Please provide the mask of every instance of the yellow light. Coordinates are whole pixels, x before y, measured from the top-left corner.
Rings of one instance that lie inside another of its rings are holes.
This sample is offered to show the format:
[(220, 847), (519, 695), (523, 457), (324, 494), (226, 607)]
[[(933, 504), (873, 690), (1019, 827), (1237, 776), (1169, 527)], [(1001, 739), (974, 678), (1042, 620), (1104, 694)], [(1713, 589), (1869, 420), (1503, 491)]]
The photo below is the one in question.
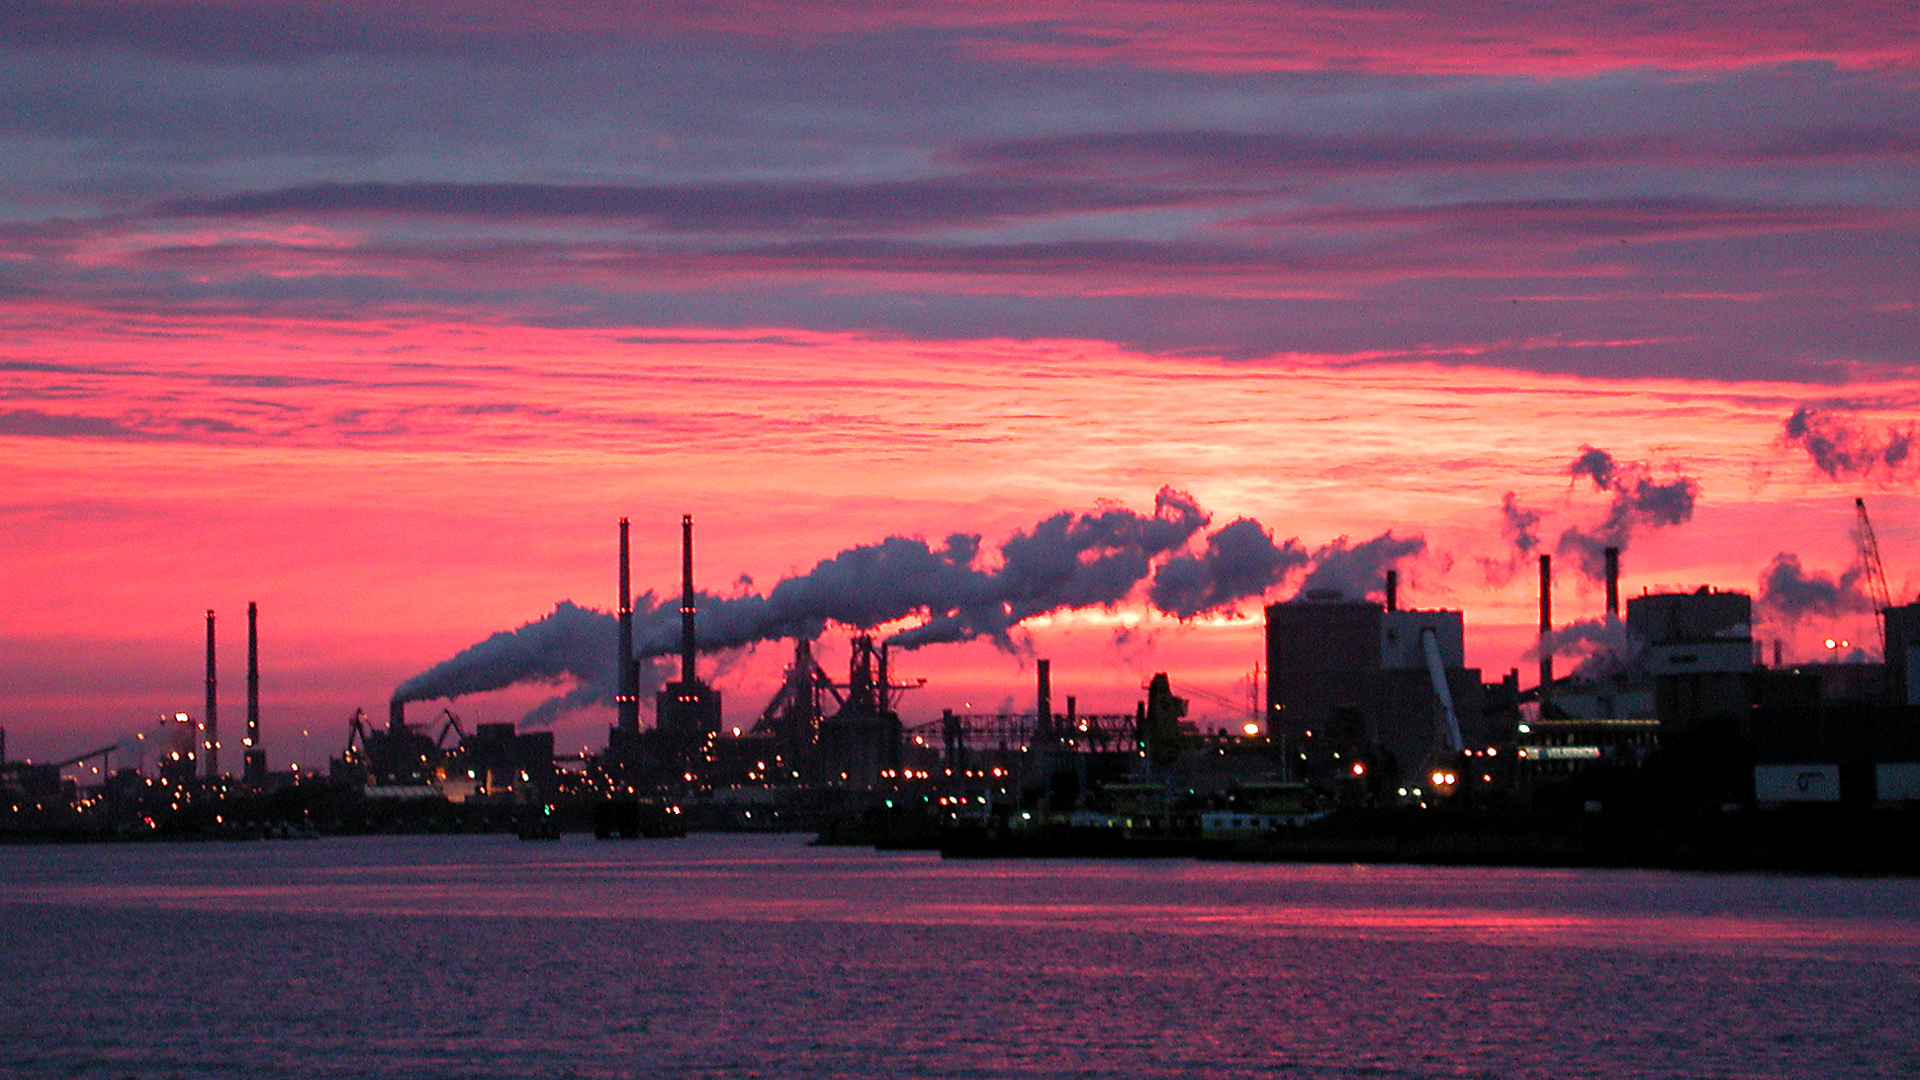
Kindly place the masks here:
[(1361, 762), (1355, 762), (1351, 767), (1352, 774), (1356, 776), (1363, 776), (1366, 770), (1365, 764)]
[(1249, 722), (1243, 725), (1243, 730), (1244, 734), (1251, 737), (1259, 735), (1259, 725), (1254, 722)]

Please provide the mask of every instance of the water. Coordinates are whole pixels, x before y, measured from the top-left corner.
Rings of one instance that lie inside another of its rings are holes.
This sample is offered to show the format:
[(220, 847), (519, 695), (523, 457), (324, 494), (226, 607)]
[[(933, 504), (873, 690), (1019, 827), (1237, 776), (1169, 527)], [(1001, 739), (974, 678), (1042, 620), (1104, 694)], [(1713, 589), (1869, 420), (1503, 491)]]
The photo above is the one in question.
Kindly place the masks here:
[(930, 855), (808, 848), (796, 837), (695, 837), (680, 841), (523, 843), (506, 837), (359, 838), (305, 842), (0, 849), (0, 1076), (12, 1078), (1213, 1077), (1364, 1078), (1910, 1077), (1920, 1074), (1920, 890), (1914, 881), (1461, 868), (1244, 866), (1167, 862), (943, 862)]

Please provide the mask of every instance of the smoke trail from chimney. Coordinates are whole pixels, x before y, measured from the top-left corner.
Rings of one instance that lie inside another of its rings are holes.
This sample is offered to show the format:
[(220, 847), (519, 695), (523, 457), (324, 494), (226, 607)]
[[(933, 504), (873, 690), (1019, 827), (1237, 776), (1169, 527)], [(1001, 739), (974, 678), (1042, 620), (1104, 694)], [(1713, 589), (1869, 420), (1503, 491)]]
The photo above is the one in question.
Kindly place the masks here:
[[(1424, 539), (1386, 534), (1352, 546), (1343, 538), (1310, 553), (1294, 539), (1278, 543), (1256, 520), (1241, 518), (1213, 532), (1193, 548), (1211, 518), (1189, 494), (1163, 487), (1150, 515), (1107, 504), (1085, 513), (1059, 512), (1004, 540), (993, 564), (982, 558), (981, 536), (955, 533), (939, 543), (899, 535), (847, 549), (762, 592), (725, 596), (695, 593), (697, 647), (711, 652), (773, 639), (815, 639), (829, 623), (867, 629), (914, 618), (919, 623), (889, 637), (888, 644), (906, 648), (983, 639), (1013, 651), (1015, 629), (1028, 619), (1058, 611), (1117, 607), (1146, 588), (1148, 602), (1177, 619), (1230, 610), (1239, 602), (1259, 598), (1305, 567), (1310, 579), (1362, 594), (1377, 588), (1385, 566), (1425, 551)], [(522, 723), (541, 724), (573, 708), (613, 701), (618, 689), (615, 616), (563, 601), (545, 618), (494, 635), (403, 683), (394, 693), (401, 700), (452, 697), (526, 683), (576, 681), (572, 689), (541, 704)], [(650, 660), (678, 654), (682, 644), (681, 598), (644, 593), (632, 601), (634, 654)], [(656, 688), (665, 667), (656, 663), (641, 674)]]
[(1916, 426), (1912, 423), (1887, 425), (1883, 432), (1842, 415), (1842, 411), (1871, 406), (1867, 403), (1836, 400), (1798, 407), (1783, 424), (1783, 438), (1788, 446), (1800, 446), (1819, 470), (1835, 480), (1857, 478), (1911, 479), (1920, 461), (1915, 455)]
[(1763, 611), (1789, 626), (1812, 617), (1836, 617), (1841, 615), (1874, 611), (1875, 603), (1867, 591), (1865, 569), (1857, 564), (1835, 577), (1825, 572), (1806, 572), (1796, 554), (1778, 553), (1760, 577), (1757, 605)]
[(1629, 638), (1624, 622), (1617, 618), (1602, 617), (1568, 623), (1546, 631), (1526, 653), (1525, 658), (1536, 660), (1567, 655), (1575, 659), (1574, 675), (1585, 678), (1599, 678), (1627, 670), (1638, 658), (1644, 644)]
[(1295, 599), (1306, 597), (1310, 593), (1336, 591), (1348, 597), (1365, 598), (1381, 593), (1385, 570), (1403, 561), (1424, 554), (1428, 547), (1423, 537), (1397, 537), (1389, 530), (1381, 535), (1351, 546), (1344, 535), (1316, 550), (1311, 557), (1312, 567), (1299, 587)]
[(1596, 583), (1605, 579), (1607, 548), (1625, 549), (1636, 529), (1678, 526), (1691, 520), (1699, 493), (1698, 481), (1684, 475), (1663, 483), (1654, 479), (1650, 465), (1644, 462), (1621, 463), (1605, 450), (1583, 445), (1581, 454), (1570, 464), (1569, 474), (1576, 479), (1587, 477), (1597, 491), (1611, 493), (1612, 499), (1606, 518), (1592, 528), (1570, 527), (1561, 534), (1556, 550), (1575, 559), (1582, 574)]
[(1503, 494), (1501, 505), (1501, 534), (1509, 553), (1503, 558), (1483, 558), (1479, 560), (1485, 573), (1487, 582), (1492, 585), (1503, 585), (1511, 582), (1532, 559), (1541, 545), (1538, 529), (1543, 517), (1541, 512), (1521, 506), (1515, 492), (1509, 491)]

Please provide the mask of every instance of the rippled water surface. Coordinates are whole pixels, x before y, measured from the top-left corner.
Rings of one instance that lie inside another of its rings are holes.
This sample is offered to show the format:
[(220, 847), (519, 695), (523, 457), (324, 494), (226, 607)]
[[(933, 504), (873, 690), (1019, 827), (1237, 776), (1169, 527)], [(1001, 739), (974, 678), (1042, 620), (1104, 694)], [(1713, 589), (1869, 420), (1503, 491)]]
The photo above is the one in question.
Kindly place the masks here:
[(944, 862), (931, 855), (807, 848), (798, 837), (695, 837), (678, 841), (525, 843), (502, 837), (363, 838), (284, 843), (0, 848), (0, 1077), (215, 1077), (1612, 1077), (1843, 1078), (1920, 1076), (1920, 882), (1587, 871), (1075, 861)]

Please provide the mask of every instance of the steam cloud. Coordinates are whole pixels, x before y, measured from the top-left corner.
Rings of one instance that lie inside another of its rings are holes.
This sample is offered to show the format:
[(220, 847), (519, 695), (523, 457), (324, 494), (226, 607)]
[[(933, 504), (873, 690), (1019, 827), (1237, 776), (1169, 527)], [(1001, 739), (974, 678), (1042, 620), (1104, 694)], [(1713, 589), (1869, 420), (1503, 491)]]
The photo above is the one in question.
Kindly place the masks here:
[[(1231, 609), (1263, 596), (1303, 568), (1310, 568), (1300, 590), (1328, 588), (1362, 596), (1374, 589), (1387, 566), (1426, 551), (1425, 539), (1385, 534), (1350, 546), (1344, 537), (1309, 553), (1295, 538), (1279, 542), (1256, 520), (1242, 517), (1212, 532), (1195, 548), (1211, 519), (1190, 494), (1163, 487), (1150, 514), (1104, 505), (1086, 513), (1059, 512), (1010, 537), (999, 547), (997, 565), (983, 565), (981, 536), (955, 533), (939, 544), (900, 535), (847, 549), (762, 593), (696, 596), (698, 647), (722, 651), (767, 640), (817, 637), (830, 622), (865, 629), (916, 617), (921, 622), (887, 639), (903, 648), (985, 639), (1011, 651), (1014, 628), (1033, 617), (1065, 610), (1117, 607), (1142, 588), (1153, 607), (1180, 620)], [(453, 697), (528, 683), (576, 682), (572, 689), (541, 704), (522, 723), (540, 724), (576, 707), (613, 701), (617, 683), (616, 616), (563, 601), (544, 618), (494, 635), (401, 684), (393, 696), (403, 701)], [(679, 650), (678, 596), (666, 600), (648, 592), (634, 600), (635, 655), (651, 659)]]
[(1785, 442), (1802, 447), (1818, 469), (1835, 479), (1881, 476), (1891, 479), (1912, 475), (1916, 463), (1913, 454), (1916, 430), (1914, 424), (1888, 425), (1882, 434), (1835, 412), (1845, 403), (1831, 403), (1826, 406), (1800, 406), (1784, 423)]
[(1573, 675), (1583, 678), (1598, 679), (1625, 671), (1637, 658), (1642, 644), (1630, 638), (1624, 622), (1617, 617), (1607, 616), (1573, 622), (1557, 627), (1542, 637), (1526, 654), (1527, 659), (1538, 660), (1544, 653), (1556, 656), (1570, 655), (1579, 657)]
[(1520, 506), (1515, 492), (1509, 491), (1503, 495), (1501, 505), (1501, 533), (1510, 552), (1505, 559), (1481, 558), (1480, 562), (1490, 584), (1505, 584), (1515, 577), (1524, 562), (1532, 556), (1541, 545), (1538, 529), (1543, 516), (1541, 512)]
[(1576, 480), (1584, 476), (1591, 480), (1596, 490), (1611, 493), (1612, 501), (1606, 518), (1590, 530), (1571, 526), (1560, 535), (1557, 551), (1575, 556), (1581, 572), (1591, 580), (1604, 579), (1606, 547), (1626, 548), (1636, 528), (1682, 525), (1691, 519), (1700, 488), (1693, 478), (1681, 476), (1664, 483), (1655, 480), (1647, 462), (1621, 463), (1605, 450), (1583, 444), (1580, 455), (1571, 464), (1568, 471)]
[(1314, 552), (1312, 569), (1300, 586), (1296, 599), (1322, 592), (1337, 592), (1345, 596), (1358, 598), (1368, 596), (1378, 588), (1386, 569), (1405, 559), (1425, 553), (1427, 545), (1422, 537), (1396, 537), (1390, 531), (1349, 548), (1347, 537), (1341, 537)]
[(1836, 578), (1823, 572), (1806, 573), (1796, 554), (1782, 552), (1775, 557), (1761, 576), (1758, 603), (1762, 608), (1790, 625), (1808, 617), (1832, 617), (1853, 612), (1873, 611), (1875, 605), (1865, 588), (1865, 570), (1857, 564)]

